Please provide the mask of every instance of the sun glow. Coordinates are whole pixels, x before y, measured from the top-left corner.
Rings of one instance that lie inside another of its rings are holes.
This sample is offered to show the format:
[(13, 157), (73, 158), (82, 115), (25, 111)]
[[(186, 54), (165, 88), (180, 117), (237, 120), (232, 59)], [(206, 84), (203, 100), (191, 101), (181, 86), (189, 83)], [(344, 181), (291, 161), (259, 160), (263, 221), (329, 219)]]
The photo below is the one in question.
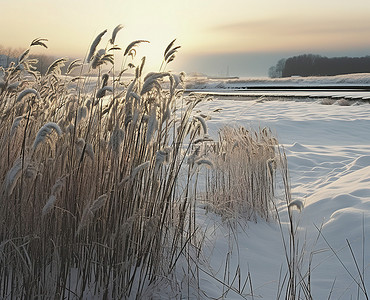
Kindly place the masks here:
[[(367, 13), (370, 9), (370, 1), (355, 0), (356, 4), (344, 2), (314, 0), (307, 2), (288, 0), (275, 1), (265, 0), (257, 2), (249, 0), (233, 0), (226, 3), (220, 0), (189, 0), (185, 2), (177, 0), (164, 0), (160, 1), (144, 0), (133, 1), (109, 0), (103, 2), (95, 0), (83, 0), (79, 1), (69, 0), (59, 1), (35, 0), (31, 3), (27, 0), (1, 2), (2, 11), (7, 11), (0, 20), (3, 30), (0, 43), (5, 47), (26, 48), (34, 38), (40, 37), (49, 39), (47, 54), (59, 56), (82, 57), (86, 54), (92, 41), (104, 29), (108, 29), (105, 44), (115, 26), (122, 23), (124, 27), (117, 37), (117, 44), (123, 49), (131, 42), (140, 38), (151, 42), (138, 47), (137, 59), (146, 56), (148, 66), (157, 71), (162, 61), (163, 52), (170, 41), (177, 38), (177, 44), (182, 46), (176, 59), (169, 67), (184, 66), (193, 56), (216, 55), (230, 55), (243, 53), (295, 52), (325, 52), (337, 50), (355, 51), (357, 49), (370, 49), (368, 34), (370, 30)], [(18, 21), (13, 21), (16, 12)]]

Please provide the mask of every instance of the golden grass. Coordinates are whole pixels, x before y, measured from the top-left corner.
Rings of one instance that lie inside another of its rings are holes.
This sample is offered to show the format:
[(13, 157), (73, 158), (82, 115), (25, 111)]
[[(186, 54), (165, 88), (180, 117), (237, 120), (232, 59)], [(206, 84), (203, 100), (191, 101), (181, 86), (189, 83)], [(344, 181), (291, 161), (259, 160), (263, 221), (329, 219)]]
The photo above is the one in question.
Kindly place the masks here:
[(255, 221), (259, 218), (269, 220), (272, 212), (275, 186), (274, 187), (275, 173), (277, 168), (282, 166), (281, 162), (284, 158), (281, 155), (277, 140), (272, 135), (269, 129), (265, 128), (261, 129), (257, 132), (253, 130), (248, 130), (243, 127), (238, 128), (224, 127), (219, 132), (219, 140), (210, 146), (209, 156), (215, 167), (207, 172), (207, 180), (205, 200), (209, 208), (225, 217), (240, 218), (240, 217)]
[[(208, 145), (207, 126), (204, 118), (194, 111), (202, 99), (193, 95), (184, 97), (182, 89), (184, 74), (177, 75), (164, 71), (179, 49), (174, 39), (165, 51), (161, 71), (143, 75), (144, 59), (134, 67), (135, 47), (146, 40), (136, 40), (125, 48), (122, 69), (116, 77), (113, 51), (122, 51), (113, 42), (122, 25), (115, 28), (109, 41), (112, 47), (96, 50), (107, 31), (102, 31), (92, 43), (85, 65), (78, 60), (70, 62), (66, 72), (79, 71), (79, 77), (61, 76), (61, 67), (68, 61), (63, 58), (54, 62), (43, 77), (34, 68), (35, 60), (27, 58), (34, 46), (46, 47), (44, 39), (35, 39), (17, 62), (6, 68), (1, 82), (0, 105), (0, 183), (0, 299), (36, 298), (50, 299), (99, 297), (105, 299), (139, 298), (161, 279), (170, 277), (190, 243), (195, 243), (194, 197), (197, 189), (197, 169), (202, 166), (210, 167), (206, 195), (215, 210), (223, 213), (239, 211), (249, 219), (255, 219), (259, 216), (269, 220), (275, 166), (277, 159), (277, 142), (266, 129), (258, 133), (250, 133), (242, 128), (238, 130), (226, 128), (221, 131), (220, 140), (205, 157), (199, 150)], [(129, 82), (121, 81), (128, 59), (136, 72)], [(103, 66), (108, 66), (108, 72), (103, 74)], [(169, 88), (163, 88), (164, 81)]]
[[(173, 269), (188, 234), (185, 229), (188, 206), (178, 186), (177, 178), (188, 150), (184, 144), (184, 139), (192, 140), (196, 135), (191, 125), (192, 112), (198, 101), (184, 102), (179, 77), (169, 73), (152, 73), (143, 80), (142, 72), (145, 59), (136, 69), (136, 75), (128, 85), (116, 78), (112, 72), (101, 76), (103, 64), (114, 65), (113, 56), (107, 49), (96, 51), (105, 31), (94, 40), (89, 53), (90, 73), (97, 72), (98, 78), (95, 83), (89, 77), (75, 78), (60, 76), (60, 68), (67, 60), (55, 60), (44, 77), (32, 68), (28, 55), (35, 43), (23, 54), (19, 62), (5, 70), (4, 83), (0, 97), (1, 118), (0, 135), (1, 162), (0, 231), (0, 298), (42, 297), (46, 298), (85, 297), (92, 295), (115, 299), (138, 295), (158, 277), (166, 275)], [(134, 56), (133, 47), (144, 41), (135, 41), (126, 48), (126, 55)], [(84, 66), (74, 60), (67, 70), (79, 68), (82, 75)], [(25, 82), (20, 89), (13, 90), (7, 89), (17, 82)], [(162, 88), (163, 79), (170, 83), (168, 92)], [(118, 32), (119, 28), (113, 34), (112, 41)]]

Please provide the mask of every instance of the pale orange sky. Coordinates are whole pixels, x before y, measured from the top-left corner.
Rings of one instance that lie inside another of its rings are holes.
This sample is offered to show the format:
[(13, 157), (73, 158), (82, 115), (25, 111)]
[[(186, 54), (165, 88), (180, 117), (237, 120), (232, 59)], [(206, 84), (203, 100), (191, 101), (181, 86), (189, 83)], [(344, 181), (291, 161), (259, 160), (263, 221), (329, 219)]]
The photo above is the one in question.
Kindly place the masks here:
[[(133, 1), (111, 0), (102, 1), (90, 0), (0, 0), (2, 15), (0, 22), (0, 44), (7, 47), (26, 48), (31, 40), (37, 37), (47, 38), (49, 48), (46, 53), (61, 56), (84, 56), (95, 36), (103, 30), (108, 29), (105, 39), (109, 39), (111, 32), (116, 25), (123, 24), (125, 28), (119, 33), (116, 41), (123, 49), (130, 41), (138, 39), (148, 39), (152, 44), (139, 46), (138, 56), (147, 55), (153, 67), (159, 65), (164, 48), (174, 37), (182, 47), (173, 67), (192, 68), (196, 71), (206, 71), (198, 59), (205, 57), (216, 67), (223, 68), (237, 64), (231, 60), (234, 55), (240, 60), (244, 57), (255, 57), (264, 55), (278, 58), (278, 55), (309, 53), (331, 55), (363, 55), (370, 54), (370, 0), (343, 1), (339, 0), (312, 0), (308, 1), (290, 0), (231, 0), (227, 1), (213, 0), (188, 0), (184, 1), (172, 0), (139, 0)], [(212, 63), (211, 57), (218, 57)], [(248, 64), (244, 66), (248, 70)]]

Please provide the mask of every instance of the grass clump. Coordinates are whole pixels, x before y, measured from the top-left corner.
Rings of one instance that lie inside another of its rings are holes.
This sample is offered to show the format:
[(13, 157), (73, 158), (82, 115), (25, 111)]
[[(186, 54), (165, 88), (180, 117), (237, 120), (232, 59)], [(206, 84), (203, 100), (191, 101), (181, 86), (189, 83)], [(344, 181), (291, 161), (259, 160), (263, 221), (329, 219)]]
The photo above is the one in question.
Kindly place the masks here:
[(225, 217), (241, 217), (255, 221), (259, 218), (266, 220), (270, 219), (273, 206), (274, 194), (275, 171), (278, 166), (283, 166), (279, 162), (284, 159), (280, 153), (277, 140), (272, 135), (268, 128), (263, 128), (258, 131), (248, 130), (243, 127), (238, 128), (224, 127), (219, 132), (219, 140), (211, 146), (210, 156), (214, 167), (208, 171), (206, 183), (206, 201), (211, 209)]
[[(277, 141), (266, 127), (257, 132), (227, 127), (220, 130), (218, 143), (209, 138), (205, 117), (195, 110), (202, 99), (194, 94), (184, 97), (183, 90), (184, 74), (175, 74), (166, 71), (167, 65), (173, 61), (180, 47), (173, 40), (165, 50), (160, 71), (144, 74), (145, 57), (136, 63), (137, 48), (147, 40), (135, 40), (123, 50), (115, 43), (116, 36), (123, 26), (119, 25), (114, 30), (105, 48), (99, 48), (108, 30), (102, 31), (93, 42), (84, 63), (78, 60), (71, 61), (64, 76), (60, 70), (69, 61), (63, 57), (51, 64), (45, 75), (41, 75), (34, 67), (37, 62), (28, 55), (35, 46), (46, 47), (46, 39), (35, 39), (15, 64), (5, 69), (1, 78), (0, 109), (0, 165), (0, 299), (38, 298), (43, 299), (86, 299), (95, 297), (103, 299), (150, 298), (153, 288), (163, 288), (163, 282), (171, 289), (176, 290), (174, 277), (179, 263), (188, 262), (188, 295), (190, 295), (190, 281), (199, 276), (195, 260), (200, 257), (201, 245), (197, 230), (195, 197), (198, 191), (198, 170), (205, 167), (207, 176), (203, 191), (206, 200), (212, 210), (226, 217), (244, 217), (248, 220), (270, 219), (274, 194), (275, 170), (280, 166), (286, 171)], [(123, 56), (121, 70), (116, 70), (116, 55)], [(130, 68), (134, 74), (129, 77), (122, 76)]]
[[(178, 178), (193, 142), (197, 135), (192, 116), (199, 99), (184, 99), (181, 88), (183, 77), (167, 72), (143, 74), (145, 58), (135, 67), (133, 59), (129, 66), (136, 72), (127, 82), (115, 74), (114, 51), (120, 51), (118, 46), (96, 51), (107, 31), (103, 31), (94, 41), (85, 64), (73, 60), (68, 68), (86, 76), (71, 77), (61, 75), (60, 67), (66, 63), (66, 59), (58, 60), (50, 66), (46, 75), (42, 76), (33, 67), (35, 61), (27, 58), (33, 46), (44, 46), (44, 39), (35, 40), (15, 64), (4, 70), (0, 100), (0, 152), (0, 183), (0, 299), (35, 298), (50, 299), (99, 297), (105, 299), (139, 298), (160, 279), (169, 276), (191, 235), (186, 224), (189, 212), (185, 189), (178, 184)], [(133, 47), (144, 41), (140, 40), (131, 43), (123, 54), (125, 61), (134, 58), (136, 51)], [(173, 60), (177, 48), (172, 43), (165, 53), (166, 65)], [(117, 26), (109, 42), (114, 43), (116, 35), (123, 26)], [(103, 75), (103, 65), (108, 67), (107, 73)], [(169, 89), (162, 88), (165, 81)], [(120, 75), (127, 70), (123, 68)]]

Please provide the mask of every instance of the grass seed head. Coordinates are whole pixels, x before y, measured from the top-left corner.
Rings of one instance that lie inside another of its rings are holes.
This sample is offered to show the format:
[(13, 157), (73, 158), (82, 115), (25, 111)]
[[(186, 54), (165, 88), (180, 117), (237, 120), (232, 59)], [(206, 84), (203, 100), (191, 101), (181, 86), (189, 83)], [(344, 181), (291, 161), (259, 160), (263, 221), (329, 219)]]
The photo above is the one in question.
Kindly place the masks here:
[(134, 179), (140, 171), (141, 171), (149, 167), (150, 165), (150, 161), (147, 161), (139, 165), (134, 169), (133, 170), (130, 177), (132, 178), (130, 179)]
[(123, 26), (124, 25), (120, 24), (118, 25), (114, 28), (114, 29), (112, 33), (111, 39), (108, 41), (112, 44), (110, 45), (114, 45), (117, 34), (123, 27)]
[(199, 159), (194, 162), (199, 166), (203, 166), (203, 165), (207, 167), (208, 168), (213, 169), (214, 167), (214, 165), (212, 161), (208, 159)]
[(102, 32), (96, 37), (91, 46), (90, 49), (87, 59), (88, 64), (89, 63), (93, 57), (95, 53), (97, 47), (101, 40), (101, 39), (107, 31), (108, 30), (105, 30)]
[(94, 58), (91, 65), (93, 69), (95, 69), (99, 66), (103, 64), (103, 62), (102, 60), (106, 53), (105, 49), (100, 49), (94, 56)]
[(95, 212), (99, 210), (99, 209), (103, 207), (108, 197), (107, 194), (104, 194), (100, 196), (95, 200), (93, 201), (90, 207), (90, 211), (94, 213)]
[(4, 185), (4, 189), (7, 195), (11, 195), (12, 194), (15, 187), (19, 178), (20, 178), (22, 172), (23, 171), (21, 170), (26, 168), (28, 164), (28, 159), (25, 159), (24, 162), (20, 156), (14, 163), (12, 167), (7, 173), (5, 177)]
[(59, 137), (62, 133), (62, 132), (58, 124), (57, 124), (53, 122), (49, 122), (47, 123), (41, 127), (37, 134), (32, 147), (34, 151), (35, 151), (38, 146), (46, 140), (46, 139), (51, 133), (54, 130), (57, 134)]
[(203, 132), (204, 136), (205, 135), (209, 132), (208, 131), (205, 119), (203, 117), (199, 116), (194, 116), (195, 120), (199, 121), (199, 122), (201, 125)]
[(114, 153), (119, 154), (121, 151), (121, 147), (122, 143), (124, 140), (124, 130), (118, 127), (116, 127), (113, 131), (110, 138), (109, 143), (109, 144), (111, 148)]
[[(79, 59), (75, 59), (77, 60), (73, 60), (69, 65), (67, 69), (66, 75), (67, 74), (71, 74), (74, 69), (82, 66), (81, 60)], [(76, 81), (78, 79), (82, 79), (80, 77), (76, 77)]]
[(133, 48), (141, 43), (149, 43), (149, 41), (145, 40), (137, 40), (132, 42), (127, 46), (127, 47), (124, 53), (124, 56), (126, 56)]
[(108, 197), (107, 194), (100, 195), (97, 199), (86, 205), (83, 211), (81, 219), (78, 227), (76, 232), (76, 236), (78, 236), (83, 228), (87, 227), (90, 223), (94, 216), (94, 213), (99, 210), (103, 207)]
[(61, 73), (61, 68), (64, 67), (67, 60), (66, 58), (60, 58), (53, 62), (49, 67), (46, 73), (46, 75), (52, 75), (50, 74), (60, 75)]
[(289, 211), (290, 210), (294, 208), (298, 209), (301, 212), (302, 211), (304, 207), (304, 203), (300, 200), (296, 199), (298, 200), (291, 201), (288, 206)]
[(29, 88), (30, 89), (26, 89), (21, 92), (18, 96), (16, 100), (16, 103), (20, 102), (22, 99), (28, 95), (33, 94), (38, 99), (42, 98), (41, 97), (40, 95), (35, 89)]
[(113, 87), (109, 86), (104, 86), (103, 88), (99, 89), (96, 95), (96, 98), (100, 99), (101, 98), (105, 96), (107, 90), (108, 91), (112, 93), (113, 93)]
[(53, 195), (53, 194), (49, 196), (48, 200), (42, 210), (42, 216), (44, 216), (48, 214), (52, 209), (53, 208), (55, 203), (57, 199), (55, 195)]
[(10, 137), (13, 137), (17, 130), (20, 125), (21, 121), (23, 120), (25, 116), (19, 116), (15, 118), (12, 125), (10, 132)]
[(84, 107), (79, 107), (77, 113), (77, 118), (76, 123), (78, 124), (84, 119), (88, 116), (87, 115), (88, 110), (86, 106), (82, 106)]
[(147, 128), (146, 140), (148, 144), (151, 142), (152, 138), (158, 127), (158, 122), (156, 118), (156, 109), (157, 108), (153, 107), (150, 113)]

